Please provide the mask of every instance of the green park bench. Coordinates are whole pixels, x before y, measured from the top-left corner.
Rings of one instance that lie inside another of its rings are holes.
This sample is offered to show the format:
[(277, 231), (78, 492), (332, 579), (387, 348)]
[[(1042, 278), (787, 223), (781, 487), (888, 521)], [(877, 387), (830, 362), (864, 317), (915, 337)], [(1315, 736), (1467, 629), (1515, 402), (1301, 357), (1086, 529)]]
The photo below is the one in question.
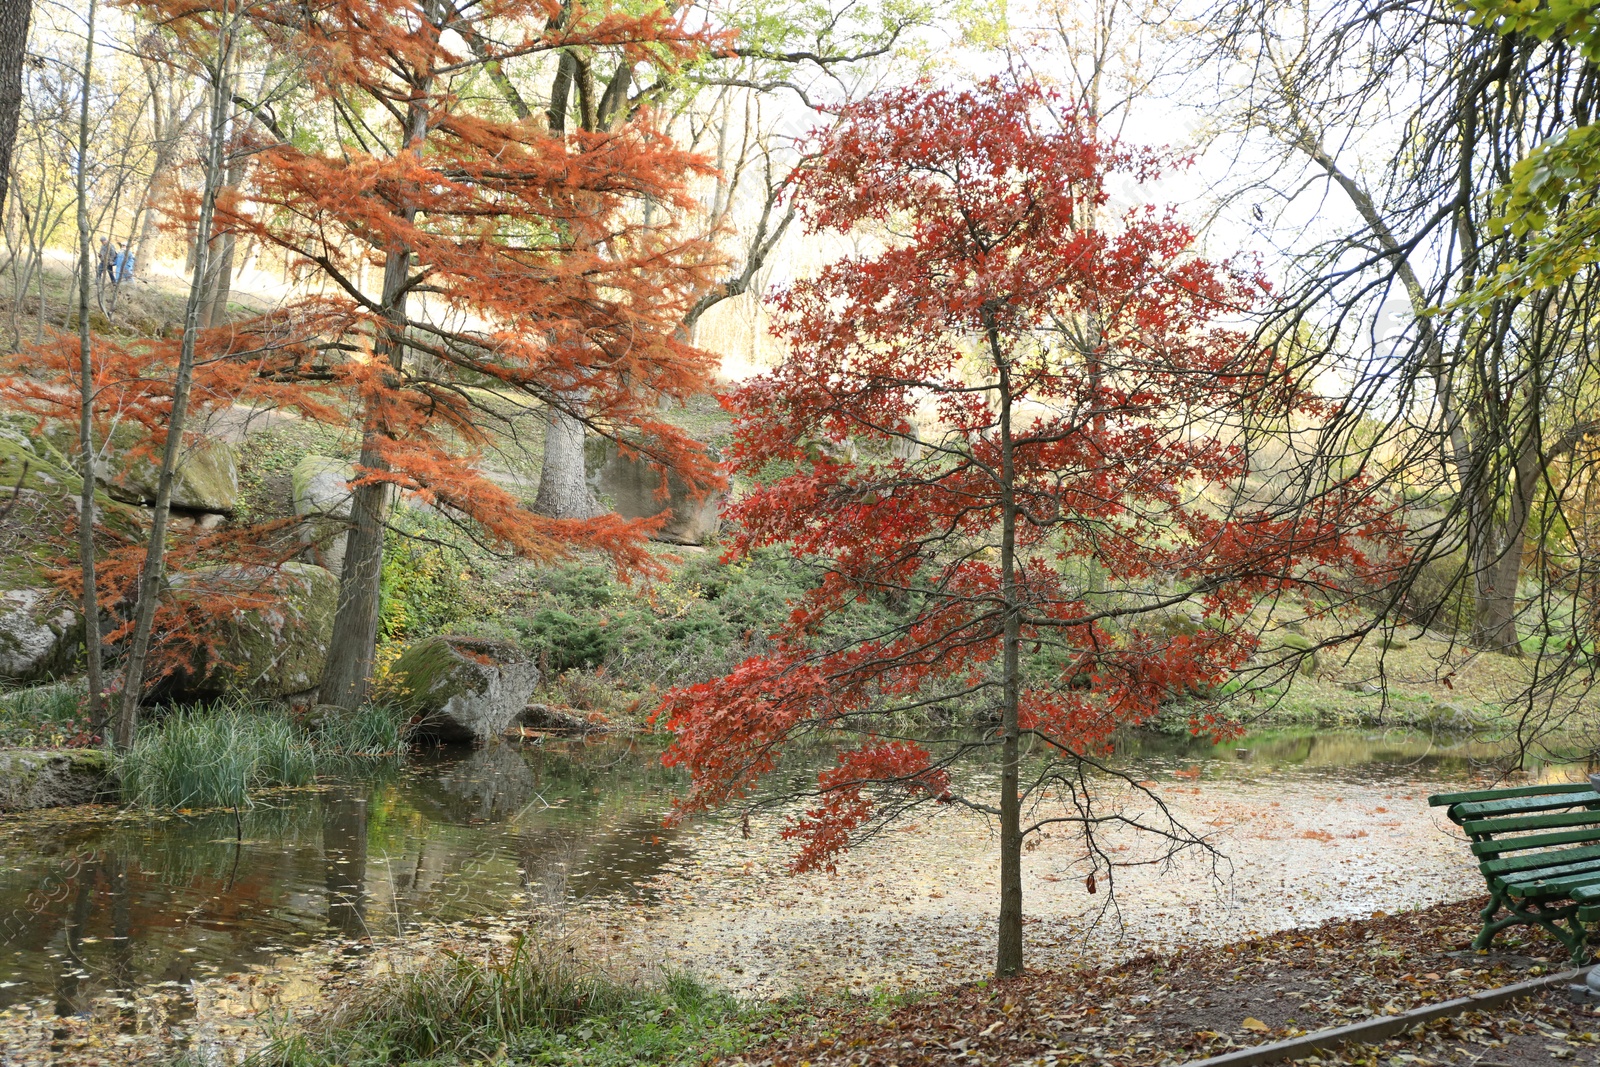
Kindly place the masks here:
[(1537, 925), (1549, 931), (1571, 952), (1575, 966), (1586, 963), (1586, 931), (1600, 925), (1600, 794), (1588, 784), (1562, 783), (1436, 795), (1429, 798), (1430, 806), (1446, 806), (1448, 817), (1467, 834), (1488, 886), (1490, 899), (1481, 916), (1484, 925), (1472, 943), (1475, 949), (1487, 949), (1498, 932), (1513, 925)]

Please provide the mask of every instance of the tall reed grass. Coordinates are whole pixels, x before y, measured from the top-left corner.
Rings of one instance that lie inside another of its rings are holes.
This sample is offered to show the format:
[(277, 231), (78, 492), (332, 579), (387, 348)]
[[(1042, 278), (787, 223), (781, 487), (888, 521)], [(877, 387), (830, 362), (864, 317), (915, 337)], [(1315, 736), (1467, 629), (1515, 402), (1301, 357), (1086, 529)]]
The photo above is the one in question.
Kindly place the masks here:
[(253, 789), (310, 784), (317, 771), (317, 755), (309, 738), (280, 710), (236, 702), (221, 702), (171, 711), (160, 721), (147, 724), (139, 733), (132, 747), (116, 761), (125, 801), (149, 807), (200, 808), (248, 806)]
[(369, 703), (349, 712), (332, 708), (321, 709), (326, 713), (315, 724), (311, 732), (312, 741), (320, 756), (359, 759), (379, 759), (403, 754), (409, 742), (409, 728), (403, 713), (386, 705)]
[(349, 713), (333, 710), (308, 728), (293, 721), (283, 709), (274, 706), (227, 700), (177, 709), (143, 726), (130, 750), (116, 758), (124, 801), (148, 807), (183, 808), (248, 807), (252, 792), (266, 788), (308, 785), (319, 772), (348, 770), (350, 761), (402, 757), (407, 747), (407, 729), (396, 711), (370, 704)]

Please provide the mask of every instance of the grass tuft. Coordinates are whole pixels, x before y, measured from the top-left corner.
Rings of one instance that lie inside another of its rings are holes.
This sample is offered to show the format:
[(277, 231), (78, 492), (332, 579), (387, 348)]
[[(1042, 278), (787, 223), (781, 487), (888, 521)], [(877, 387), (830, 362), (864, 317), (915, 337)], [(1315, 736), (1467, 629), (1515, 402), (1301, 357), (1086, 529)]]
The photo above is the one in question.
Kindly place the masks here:
[(509, 946), (484, 953), (447, 950), (404, 972), (377, 976), (361, 990), (312, 1021), (276, 1034), (254, 1061), (264, 1067), (373, 1067), (380, 1064), (519, 1062), (536, 1065), (581, 1064), (591, 1067), (696, 1064), (717, 1052), (733, 1053), (763, 1035), (776, 1009), (747, 1006), (691, 977), (677, 974), (655, 985), (624, 982), (582, 962), (568, 946), (524, 934)]
[(199, 808), (248, 806), (253, 789), (310, 784), (317, 771), (317, 755), (308, 737), (279, 710), (236, 702), (220, 703), (177, 710), (141, 730), (130, 750), (118, 757), (117, 768), (126, 802), (152, 807)]
[(360, 759), (379, 759), (403, 754), (409, 742), (410, 729), (402, 713), (388, 705), (368, 703), (351, 712), (329, 707), (322, 708), (324, 715), (312, 727), (311, 738), (321, 756)]

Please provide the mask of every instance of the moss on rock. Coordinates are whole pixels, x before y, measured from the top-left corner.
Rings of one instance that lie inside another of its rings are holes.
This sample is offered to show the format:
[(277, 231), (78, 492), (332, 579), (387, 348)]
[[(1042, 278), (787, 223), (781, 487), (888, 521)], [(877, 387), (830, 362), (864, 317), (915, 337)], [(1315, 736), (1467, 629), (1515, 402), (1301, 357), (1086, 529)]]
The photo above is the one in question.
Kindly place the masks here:
[(418, 734), (452, 742), (486, 741), (498, 736), (523, 712), (540, 676), (539, 670), (516, 645), (487, 639), (450, 636), (429, 638), (409, 645), (389, 668), (389, 680), (405, 711), (416, 720)]
[[(169, 696), (183, 700), (209, 699), (230, 693), (265, 699), (279, 698), (310, 691), (320, 682), (331, 637), (339, 581), (325, 569), (301, 563), (286, 563), (277, 568), (232, 565), (197, 569), (178, 576), (173, 583), (175, 598), (195, 604), (222, 604), (221, 610), (210, 612), (210, 623), (202, 636), (210, 651), (201, 650), (190, 665), (171, 679)], [(228, 608), (226, 603), (234, 598), (249, 606)]]
[(114, 798), (116, 789), (112, 762), (105, 752), (92, 749), (71, 749), (67, 750), (0, 750), (0, 812), (12, 812), (91, 803)]

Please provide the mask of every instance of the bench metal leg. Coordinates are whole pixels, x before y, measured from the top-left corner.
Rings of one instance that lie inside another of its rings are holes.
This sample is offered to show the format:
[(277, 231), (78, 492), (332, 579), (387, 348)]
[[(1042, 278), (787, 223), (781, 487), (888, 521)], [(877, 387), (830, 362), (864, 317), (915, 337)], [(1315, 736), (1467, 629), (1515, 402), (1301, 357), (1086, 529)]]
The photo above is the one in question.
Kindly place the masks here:
[[(1583, 966), (1588, 960), (1587, 931), (1577, 918), (1578, 904), (1548, 906), (1535, 902), (1524, 905), (1506, 895), (1503, 891), (1492, 891), (1490, 901), (1481, 914), (1483, 927), (1472, 943), (1474, 949), (1487, 951), (1497, 933), (1508, 927), (1518, 925), (1540, 926), (1556, 938), (1571, 954), (1574, 966)], [(1506, 914), (1494, 917), (1503, 908)]]

